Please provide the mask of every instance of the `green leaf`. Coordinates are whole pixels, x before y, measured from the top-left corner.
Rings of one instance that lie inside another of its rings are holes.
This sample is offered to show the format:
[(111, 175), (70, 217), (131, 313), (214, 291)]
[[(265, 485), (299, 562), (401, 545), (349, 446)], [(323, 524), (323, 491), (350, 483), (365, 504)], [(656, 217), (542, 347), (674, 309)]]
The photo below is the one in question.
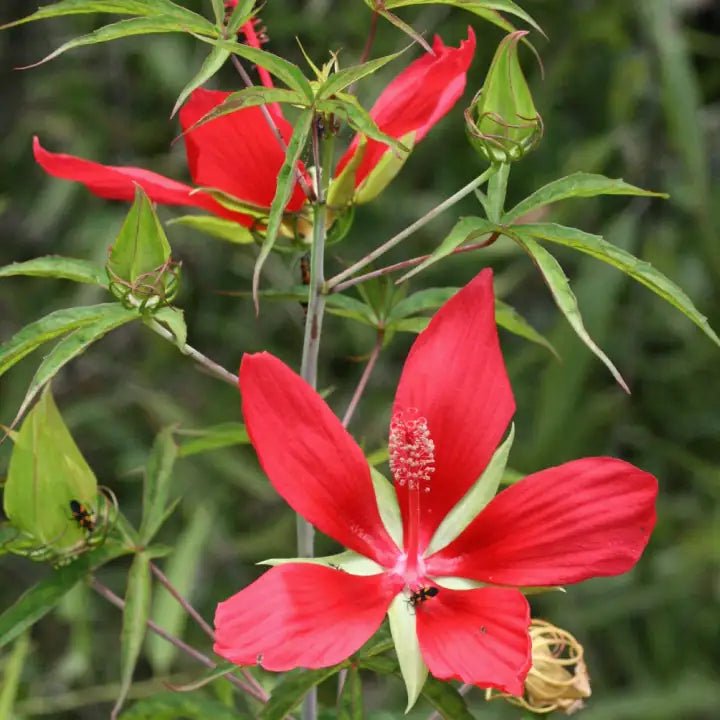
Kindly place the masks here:
[(374, 327), (378, 326), (379, 320), (373, 308), (363, 302), (348, 296), (337, 293), (327, 296), (327, 309), (330, 314), (355, 320), (361, 323)]
[(173, 468), (178, 454), (178, 448), (173, 437), (173, 428), (169, 427), (161, 431), (157, 436), (146, 467), (143, 491), (143, 513), (139, 532), (142, 544), (146, 546), (158, 531), (162, 523), (167, 509)]
[(498, 326), (516, 335), (545, 348), (555, 356), (555, 358), (560, 359), (559, 355), (553, 345), (541, 334), (522, 316), (511, 306), (503, 301), (495, 298), (495, 319)]
[(317, 103), (316, 111), (335, 114), (345, 119), (348, 124), (356, 130), (369, 138), (386, 144), (395, 152), (398, 159), (404, 162), (412, 148), (400, 140), (381, 131), (368, 111), (363, 108), (354, 96), (343, 93), (340, 97), (330, 100), (324, 100)]
[(186, 215), (171, 220), (166, 224), (171, 225), (176, 224), (192, 228), (206, 234), (235, 244), (244, 245), (254, 243), (254, 238), (252, 232), (247, 228), (234, 221), (211, 216), (193, 215)]
[[(249, 438), (245, 425), (238, 422), (226, 422), (200, 430), (185, 433), (179, 443), (179, 457), (183, 458), (218, 449), (249, 443)], [(183, 438), (190, 436), (187, 440)]]
[(128, 310), (116, 303), (105, 303), (96, 305), (57, 310), (23, 328), (4, 344), (0, 345), (0, 376), (27, 355), (46, 342), (78, 328), (93, 324), (99, 321), (108, 320), (114, 314), (118, 319), (127, 317)]
[(449, 683), (438, 680), (430, 676), (425, 684), (421, 695), (431, 704), (444, 720), (473, 720), (473, 716), (468, 709), (465, 699), (455, 687)]
[(252, 287), (257, 310), (260, 274), (261, 270), (275, 243), (283, 218), (283, 214), (292, 192), (296, 179), (295, 172), (312, 126), (314, 114), (312, 110), (304, 110), (298, 118), (288, 145), (285, 159), (278, 175), (276, 192), (271, 205), (265, 237), (256, 262), (253, 274)]
[(408, 46), (401, 51), (366, 62), (359, 65), (340, 70), (329, 77), (316, 91), (316, 97), (320, 100), (332, 99), (334, 95), (343, 91), (349, 86), (375, 72), (387, 64), (404, 54), (410, 46)]
[(408, 599), (402, 594), (398, 594), (393, 598), (388, 611), (390, 629), (398, 660), (401, 675), (405, 684), (408, 699), (406, 709), (406, 713), (415, 705), (428, 676), (428, 668), (424, 661), (419, 644), (416, 626), (416, 616), (409, 604)]
[(219, 71), (230, 56), (230, 52), (223, 48), (213, 47), (196, 74), (185, 86), (181, 91), (171, 113), (171, 118), (175, 116), (192, 92), (204, 84), (209, 80)]
[(105, 287), (107, 286), (107, 277), (102, 268), (88, 261), (60, 256), (45, 256), (22, 262), (14, 263), (0, 268), (0, 277), (19, 276), (27, 276), (66, 279), (82, 283), (99, 285)]
[(517, 235), (512, 236), (530, 256), (541, 273), (557, 305), (579, 337), (586, 345), (606, 366), (621, 387), (629, 394), (629, 388), (614, 364), (592, 339), (585, 328), (580, 312), (576, 298), (572, 291), (562, 268), (555, 258), (542, 246), (527, 234)]
[(498, 227), (493, 223), (485, 219), (476, 217), (466, 217), (459, 220), (453, 228), (426, 260), (400, 278), (396, 283), (402, 283), (450, 254), (463, 243), (488, 234), (499, 231)]
[(274, 103), (286, 103), (301, 107), (307, 107), (311, 104), (300, 91), (282, 88), (270, 88), (262, 86), (252, 86), (233, 93), (202, 117), (192, 126), (184, 132), (188, 132), (208, 122), (242, 109)]
[(131, 36), (175, 32), (214, 35), (216, 31), (213, 25), (198, 15), (197, 20), (191, 24), (184, 19), (180, 20), (173, 17), (137, 17), (123, 20), (102, 27), (92, 32), (68, 41), (40, 60), (26, 67), (35, 67), (51, 60), (72, 49), (111, 41)]
[(688, 296), (674, 283), (648, 263), (640, 260), (625, 250), (606, 241), (600, 236), (589, 234), (577, 229), (550, 223), (536, 223), (513, 227), (523, 238), (528, 236), (566, 246), (587, 254), (612, 265), (648, 288), (679, 310), (694, 323), (716, 344), (720, 346), (720, 339), (710, 326), (706, 317), (697, 310)]
[(460, 290), (456, 287), (445, 287), (441, 288), (430, 288), (413, 293), (400, 301), (393, 307), (388, 318), (389, 321), (397, 320), (431, 310), (436, 310)]
[(273, 54), (245, 44), (231, 41), (206, 38), (198, 35), (197, 39), (224, 49), (268, 70), (272, 74), (283, 82), (290, 88), (302, 94), (308, 103), (312, 103), (314, 98), (312, 87), (299, 68), (285, 59)]
[(170, 306), (165, 306), (154, 312), (152, 316), (152, 320), (162, 324), (171, 332), (175, 339), (175, 344), (182, 350), (184, 349), (187, 341), (187, 327), (185, 322), (183, 310)]
[(480, 477), (444, 518), (436, 530), (424, 554), (428, 557), (448, 546), (452, 542), (465, 530), (494, 497), (500, 484), (514, 439), (514, 425), (512, 425), (508, 436), (496, 451)]
[[(168, 688), (176, 692), (191, 692), (202, 688), (218, 679), (222, 678), (234, 673), (239, 669), (237, 665), (228, 661), (223, 661), (213, 668), (208, 668), (192, 681), (182, 684), (177, 684), (168, 682), (164, 682)], [(162, 640), (159, 636), (153, 634), (148, 636), (148, 640)], [(175, 647), (165, 642), (159, 647), (169, 647), (171, 651), (175, 651)], [(178, 603), (174, 602), (174, 607), (180, 607)], [(166, 598), (172, 597), (165, 593)]]
[(69, 504), (73, 499), (94, 509), (98, 502), (97, 479), (73, 439), (61, 416), (48, 388), (22, 424), (12, 450), (3, 497), (4, 511), (14, 526), (29, 536), (39, 546), (47, 546), (61, 554), (85, 539), (85, 531), (73, 520)]
[[(446, 4), (462, 9), (489, 19), (489, 13), (503, 12), (515, 16), (524, 21), (544, 35), (541, 28), (533, 18), (512, 0), (384, 0), (382, 6), (389, 10), (401, 7), (430, 4)], [(366, 2), (373, 3), (373, 0), (366, 0)]]
[(119, 694), (110, 717), (116, 718), (126, 699), (128, 694), (145, 635), (150, 609), (152, 584), (151, 582), (150, 559), (145, 553), (138, 553), (134, 558), (129, 572), (122, 626), (120, 654), (121, 678)]
[(1, 669), (0, 696), (0, 716), (3, 720), (15, 717), (13, 710), (24, 666), (30, 650), (30, 635), (27, 631), (18, 638), (9, 657)]
[(337, 720), (364, 720), (363, 710), (362, 681), (359, 673), (359, 669), (355, 666), (351, 666), (348, 670), (338, 704), (337, 713)]
[(296, 707), (310, 690), (335, 674), (341, 669), (340, 664), (332, 667), (313, 670), (299, 669), (293, 670), (285, 674), (273, 691), (271, 697), (258, 716), (259, 720), (284, 720), (285, 716)]
[(70, 361), (81, 354), (92, 344), (97, 341), (110, 331), (139, 317), (135, 310), (126, 309), (119, 306), (109, 306), (114, 308), (118, 307), (125, 312), (121, 313), (114, 310), (109, 312), (107, 317), (97, 320), (93, 323), (77, 329), (60, 340), (44, 358), (33, 377), (20, 407), (10, 427), (14, 427), (25, 412), (40, 390)]
[(217, 700), (208, 698), (198, 694), (188, 695), (174, 692), (156, 694), (152, 697), (141, 700), (135, 703), (120, 716), (120, 720), (185, 720), (249, 720), (249, 716), (241, 713)]
[(30, 22), (69, 15), (84, 14), (106, 13), (124, 15), (172, 17), (190, 24), (210, 25), (206, 19), (191, 11), (168, 0), (61, 0), (51, 5), (42, 7), (32, 14), (16, 21), (0, 26), (0, 30), (9, 28)]
[[(200, 505), (193, 513), (190, 521), (179, 537), (175, 548), (167, 563), (166, 574), (171, 583), (183, 597), (192, 602), (193, 589), (197, 587), (196, 582), (209, 535), (214, 527), (214, 519), (210, 508)], [(169, 592), (159, 592), (154, 599), (151, 616), (164, 630), (177, 637), (182, 637), (188, 615), (174, 597)], [(177, 648), (162, 638), (154, 634), (149, 634), (147, 641), (148, 657), (156, 675), (166, 675), (177, 653)], [(231, 665), (231, 671), (237, 666)]]
[(526, 214), (538, 208), (569, 198), (587, 198), (602, 195), (621, 195), (655, 197), (668, 198), (667, 194), (645, 190), (627, 183), (621, 179), (613, 179), (597, 174), (580, 172), (552, 181), (527, 197), (502, 216), (502, 224), (509, 224)]
[(60, 602), (83, 578), (102, 565), (129, 552), (126, 548), (109, 540), (101, 547), (92, 550), (78, 558), (72, 563), (53, 571), (48, 577), (35, 585), (18, 598), (18, 600), (0, 614), (0, 647), (6, 646), (57, 606)]

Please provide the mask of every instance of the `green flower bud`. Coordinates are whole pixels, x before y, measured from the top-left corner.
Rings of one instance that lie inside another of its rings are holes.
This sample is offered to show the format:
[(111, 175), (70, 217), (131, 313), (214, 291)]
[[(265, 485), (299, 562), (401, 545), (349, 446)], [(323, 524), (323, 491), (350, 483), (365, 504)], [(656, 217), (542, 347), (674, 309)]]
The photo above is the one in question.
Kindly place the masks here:
[(518, 43), (528, 33), (518, 30), (506, 36), (497, 49), (484, 84), (465, 113), (467, 131), (472, 144), (490, 163), (507, 163), (519, 160), (537, 144), (542, 137), (543, 127), (542, 119), (535, 108), (532, 96), (518, 59)]
[(110, 282), (110, 291), (127, 306), (145, 309), (161, 307), (171, 302), (177, 292), (179, 281), (178, 264), (172, 261), (170, 246), (150, 200), (138, 185), (135, 200), (117, 237), (111, 248), (106, 269)]

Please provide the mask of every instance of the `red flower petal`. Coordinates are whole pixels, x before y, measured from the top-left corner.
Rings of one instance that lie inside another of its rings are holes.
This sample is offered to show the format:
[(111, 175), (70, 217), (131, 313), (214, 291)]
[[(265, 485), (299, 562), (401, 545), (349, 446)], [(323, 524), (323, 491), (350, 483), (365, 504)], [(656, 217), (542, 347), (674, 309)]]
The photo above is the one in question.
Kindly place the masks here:
[(226, 210), (205, 193), (194, 191), (192, 187), (150, 171), (138, 167), (107, 166), (71, 155), (49, 152), (41, 146), (39, 139), (35, 137), (33, 143), (33, 151), (35, 159), (46, 172), (55, 177), (82, 183), (95, 195), (108, 199), (130, 201), (134, 199), (136, 185), (140, 186), (153, 201), (160, 204), (199, 207), (221, 216), (249, 225), (251, 220), (245, 216)]
[(322, 566), (309, 564), (288, 564), (272, 568), (248, 587), (218, 605), (215, 617), (216, 640), (214, 649), (217, 654), (239, 665), (259, 664), (267, 670), (283, 671), (298, 667), (317, 668), (331, 666), (342, 661), (358, 650), (378, 629), (393, 597), (399, 590), (387, 574), (360, 577)]
[[(443, 518), (480, 476), (500, 441), (516, 407), (500, 350), (494, 316), (494, 301), (491, 270), (486, 269), (444, 305), (416, 340), (406, 361), (397, 391), (393, 411), (414, 408), (426, 419), (435, 448), (435, 471), (429, 482), (429, 492), (422, 493), (420, 548), (424, 547)], [(406, 519), (407, 488), (396, 485), (400, 506)]]
[[(198, 127), (185, 135), (187, 155), (191, 176), (197, 185), (221, 190), (247, 203), (269, 209), (275, 194), (278, 174), (286, 156), (259, 107), (249, 107), (221, 117)], [(180, 111), (180, 120), (185, 132), (231, 94), (227, 92), (196, 89)], [(306, 198), (297, 184), (287, 208), (290, 212), (300, 210)], [(281, 117), (276, 116), (275, 120), (284, 139), (288, 141), (292, 133), (292, 126)]]
[(658, 481), (651, 475), (626, 462), (612, 458), (588, 458), (567, 463), (529, 476), (497, 495), (470, 526), (451, 544), (428, 559), (428, 573), (460, 576), (482, 581), (515, 586), (541, 586), (573, 583), (592, 577), (624, 573), (635, 565), (647, 544), (655, 522), (655, 502)]
[[(466, 80), (466, 72), (473, 59), (476, 44), (474, 31), (468, 26), (468, 38), (457, 48), (445, 46), (440, 36), (435, 36), (433, 48), (436, 55), (427, 54), (412, 63), (391, 82), (380, 95), (370, 113), (381, 131), (395, 138), (401, 138), (411, 132), (415, 132), (415, 144), (423, 139), (432, 127), (453, 107), (464, 91)], [(386, 153), (391, 151), (386, 144), (373, 140), (368, 140), (365, 153), (356, 173), (356, 186), (360, 184)], [(337, 174), (348, 164), (358, 148), (359, 139), (357, 135), (338, 165)]]
[(400, 552), (387, 533), (380, 517), (367, 461), (360, 449), (321, 397), (302, 379), (278, 359), (267, 353), (243, 356), (239, 374), (243, 403), (243, 411), (249, 435), (262, 466), (274, 487), (293, 509), (320, 530), (346, 547), (373, 559), (387, 567), (392, 567)]
[(417, 632), (422, 655), (432, 675), (440, 679), (454, 679), (474, 685), (497, 688), (514, 695), (522, 695), (525, 678), (531, 666), (531, 643), (528, 631), (530, 623), (530, 610), (526, 598), (517, 590), (502, 588), (482, 588), (474, 590), (456, 591), (443, 588), (437, 596), (417, 607)]

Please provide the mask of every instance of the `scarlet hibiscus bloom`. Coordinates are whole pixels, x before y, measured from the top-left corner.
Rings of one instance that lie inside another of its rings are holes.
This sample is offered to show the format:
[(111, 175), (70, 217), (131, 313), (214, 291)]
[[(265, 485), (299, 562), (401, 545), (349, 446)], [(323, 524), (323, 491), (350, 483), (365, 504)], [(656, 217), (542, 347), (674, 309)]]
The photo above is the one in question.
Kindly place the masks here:
[[(276, 490), (299, 515), (353, 552), (335, 557), (343, 560), (296, 560), (273, 567), (251, 585), (217, 606), (215, 652), (238, 665), (256, 664), (273, 671), (331, 666), (347, 658), (371, 637), (390, 610), (391, 625), (410, 621), (418, 652), (433, 675), (520, 695), (530, 665), (529, 606), (519, 587), (565, 585), (593, 577), (620, 574), (634, 566), (646, 546), (655, 521), (656, 478), (623, 461), (605, 456), (574, 461), (530, 475), (498, 494), (454, 532), (443, 521), (483, 474), (515, 411), (514, 400), (500, 350), (495, 322), (491, 271), (485, 270), (440, 309), (410, 350), (397, 390), (390, 425), (389, 452), (396, 493), (373, 478), (363, 453), (319, 395), (281, 361), (266, 353), (243, 356), (239, 380), (248, 432), (262, 466)], [(423, 588), (439, 590), (411, 608), (406, 602)]]
[[(259, 107), (249, 107), (218, 118), (192, 130), (193, 125), (227, 98), (232, 93), (197, 89), (180, 111), (180, 122), (184, 131), (189, 172), (196, 188), (141, 168), (108, 166), (69, 155), (47, 152), (36, 137), (34, 141), (35, 160), (51, 175), (83, 183), (89, 190), (100, 197), (129, 201), (133, 199), (137, 183), (151, 199), (160, 204), (198, 207), (250, 227), (253, 218), (229, 209), (217, 202), (206, 189), (218, 190), (243, 202), (268, 211), (275, 194), (278, 174), (284, 160), (284, 153)], [(468, 38), (457, 48), (445, 46), (439, 37), (435, 38), (434, 55), (428, 54), (412, 63), (390, 83), (378, 99), (370, 114), (384, 133), (412, 144), (417, 142), (452, 108), (464, 90), (467, 70), (473, 58), (475, 47), (475, 33), (468, 27)], [(339, 172), (348, 165), (357, 152), (364, 152), (356, 167), (355, 184), (358, 188), (390, 149), (381, 142), (370, 140), (364, 146), (356, 136), (338, 167)], [(275, 123), (286, 142), (290, 139), (292, 128), (282, 115), (278, 105), (269, 107)], [(286, 209), (291, 212), (299, 211), (307, 199), (297, 183)], [(258, 47), (259, 42), (251, 22), (242, 27), (249, 44)], [(261, 67), (261, 78), (264, 84), (273, 86), (269, 76)]]

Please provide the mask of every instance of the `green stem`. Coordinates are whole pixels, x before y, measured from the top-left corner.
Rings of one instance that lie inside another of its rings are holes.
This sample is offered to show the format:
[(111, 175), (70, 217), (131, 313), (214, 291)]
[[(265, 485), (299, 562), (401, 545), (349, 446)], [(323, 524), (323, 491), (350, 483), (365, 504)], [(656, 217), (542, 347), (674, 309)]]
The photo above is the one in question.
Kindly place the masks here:
[[(323, 320), (326, 301), (324, 269), (326, 238), (326, 200), (333, 163), (333, 138), (324, 131), (322, 136), (317, 116), (313, 122), (312, 143), (315, 171), (315, 194), (316, 200), (313, 205), (313, 232), (310, 256), (310, 281), (301, 366), (301, 375), (312, 387), (317, 388), (318, 362)], [(314, 530), (311, 524), (298, 515), (297, 520), (297, 541), (298, 557), (312, 557), (314, 553)], [(317, 700), (317, 691), (314, 687), (305, 697), (302, 708), (302, 720), (316, 720), (318, 711)]]
[(343, 281), (350, 277), (358, 271), (381, 256), (446, 210), (474, 191), (495, 175), (498, 170), (498, 166), (490, 166), (485, 172), (451, 196), (406, 228), (345, 270), (336, 275), (327, 282), (326, 286), (329, 291)]
[(488, 183), (487, 198), (487, 203), (485, 207), (489, 220), (498, 224), (504, 212), (504, 208), (508, 181), (511, 165), (507, 162), (494, 167), (496, 172), (491, 176)]

